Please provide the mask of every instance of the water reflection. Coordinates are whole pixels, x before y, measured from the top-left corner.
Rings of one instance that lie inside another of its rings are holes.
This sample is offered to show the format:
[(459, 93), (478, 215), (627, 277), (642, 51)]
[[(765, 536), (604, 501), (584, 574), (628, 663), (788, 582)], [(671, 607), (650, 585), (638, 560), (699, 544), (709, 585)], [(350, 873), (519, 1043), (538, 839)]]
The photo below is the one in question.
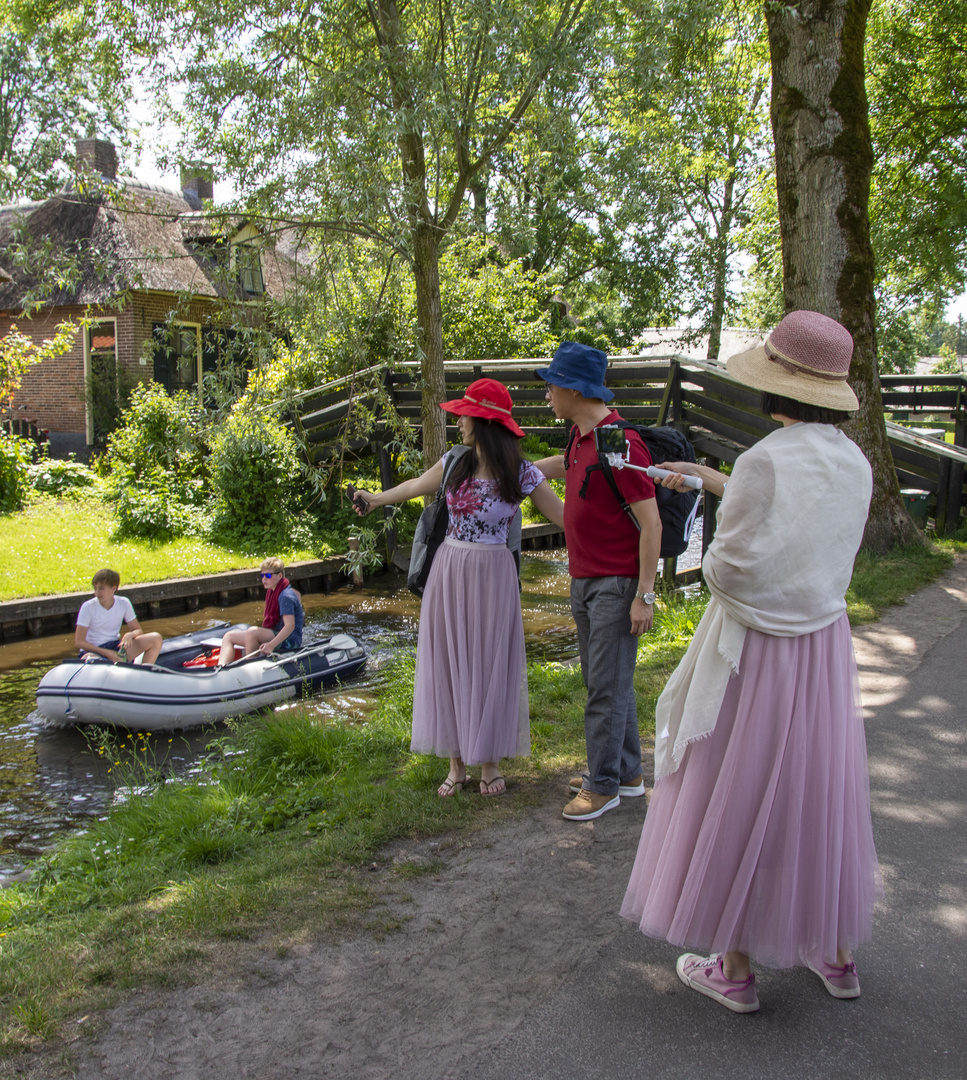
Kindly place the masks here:
[[(34, 710), (36, 685), (44, 672), (73, 651), (73, 634), (0, 645), (0, 875), (15, 872), (66, 830), (75, 828), (104, 811), (114, 791), (113, 776), (82, 730), (45, 728)], [(387, 665), (402, 650), (415, 648), (420, 603), (406, 588), (398, 574), (373, 575), (359, 591), (346, 587), (329, 594), (305, 595), (307, 641), (342, 632), (351, 634), (372, 650), (367, 670), (344, 687), (314, 697), (313, 706), (324, 716), (363, 715), (379, 692)], [(522, 600), (528, 656), (531, 660), (568, 658), (576, 653), (576, 640), (568, 604), (569, 581), (564, 551), (529, 553), (521, 560)], [(169, 773), (188, 771), (204, 752), (214, 729), (149, 736), (147, 759)], [(222, 620), (260, 622), (263, 604), (251, 603), (225, 608), (208, 608), (178, 617), (150, 620), (150, 627), (167, 637), (205, 627)]]

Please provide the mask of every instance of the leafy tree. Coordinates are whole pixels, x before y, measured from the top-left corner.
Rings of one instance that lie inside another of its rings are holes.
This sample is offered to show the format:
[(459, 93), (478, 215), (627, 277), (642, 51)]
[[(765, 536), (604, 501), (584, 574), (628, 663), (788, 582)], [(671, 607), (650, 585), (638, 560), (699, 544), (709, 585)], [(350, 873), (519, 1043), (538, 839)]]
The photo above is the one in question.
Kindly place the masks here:
[[(486, 214), (474, 222), (527, 270), (549, 275), (555, 286), (555, 306), (563, 333), (573, 337), (577, 328), (603, 333), (614, 346), (629, 347), (645, 327), (674, 320), (678, 278), (665, 241), (674, 221), (669, 207), (661, 205), (647, 177), (647, 156), (638, 142), (626, 135), (631, 126), (620, 116), (617, 104), (626, 91), (615, 84), (616, 76), (599, 85), (592, 81), (574, 90), (570, 109), (559, 109), (556, 91), (543, 90), (523, 121), (511, 152), (499, 155), (484, 181)], [(475, 190), (475, 211), (481, 205)]]
[(567, 88), (575, 73), (589, 71), (601, 60), (608, 0), (530, 0), (512, 4), (467, 0), (459, 4), (397, 4), (396, 0), (333, 0), (282, 7), (270, 2), (195, 0), (175, 5), (155, 0), (144, 7), (143, 39), (146, 49), (161, 30), (169, 47), (160, 68), (162, 84), (185, 89), (184, 117), (198, 150), (216, 159), (249, 197), (248, 209), (288, 214), (333, 236), (352, 234), (378, 241), (409, 266), (414, 279), (424, 390), (424, 447), (429, 461), (443, 453), (443, 417), (436, 405), (444, 393), (440, 256), (453, 228), (467, 212), (468, 191), (498, 153), (513, 145), (517, 129), (543, 86)]
[(870, 215), (879, 276), (895, 307), (903, 310), (929, 301), (937, 306), (962, 291), (967, 278), (967, 74), (967, 8), (958, 0), (935, 0), (925, 5), (906, 0), (878, 0), (872, 10), (868, 39), (871, 128), (876, 157)]
[(847, 429), (872, 463), (875, 484), (864, 543), (875, 550), (887, 550), (898, 543), (920, 542), (920, 535), (902, 506), (897, 477), (886, 436), (876, 359), (873, 251), (870, 243), (868, 205), (873, 158), (865, 88), (864, 41), (870, 0), (801, 0), (797, 8), (770, 6), (767, 10), (773, 79), (772, 117), (775, 140), (779, 216), (782, 240), (785, 310), (814, 309), (838, 320), (851, 332), (855, 344), (850, 379), (861, 407)]
[(126, 93), (123, 65), (117, 44), (105, 30), (101, 12), (92, 0), (8, 0), (0, 14), (0, 205), (23, 198), (45, 198), (58, 190), (73, 168), (73, 142), (76, 137), (97, 134), (123, 137)]
[(952, 373), (962, 375), (967, 365), (967, 357), (959, 357), (949, 345), (941, 345), (939, 359), (931, 369), (933, 373), (942, 374)]
[(667, 246), (677, 273), (678, 315), (695, 325), (695, 334), (709, 333), (708, 357), (717, 358), (726, 313), (735, 307), (732, 285), (737, 255), (742, 251), (760, 190), (771, 183), (773, 165), (768, 117), (769, 62), (762, 10), (741, 0), (667, 0), (662, 9), (666, 66), (643, 81), (638, 93), (638, 114), (634, 132), (639, 155), (646, 163), (644, 189), (676, 215)]
[(480, 238), (469, 238), (450, 247), (441, 258), (441, 278), (445, 353), (449, 359), (466, 361), (512, 357), (546, 357), (552, 355), (560, 339), (554, 330), (548, 304), (551, 288), (548, 279), (534, 270), (528, 270), (522, 261), (505, 259), (496, 246)]

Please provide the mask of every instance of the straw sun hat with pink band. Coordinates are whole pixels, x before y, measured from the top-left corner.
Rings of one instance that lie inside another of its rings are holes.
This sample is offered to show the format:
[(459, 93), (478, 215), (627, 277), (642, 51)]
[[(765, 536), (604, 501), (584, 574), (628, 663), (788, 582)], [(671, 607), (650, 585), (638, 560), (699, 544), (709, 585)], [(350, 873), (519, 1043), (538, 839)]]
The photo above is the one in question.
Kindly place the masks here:
[(795, 311), (787, 315), (769, 335), (763, 345), (729, 358), (726, 365), (730, 374), (749, 386), (801, 402), (835, 410), (854, 411), (860, 407), (856, 395), (846, 382), (853, 349), (853, 337), (842, 325), (827, 316), (811, 311)]
[(513, 403), (510, 393), (502, 383), (494, 379), (484, 378), (471, 383), (463, 397), (457, 400), (440, 403), (440, 408), (457, 415), (466, 415), (495, 421), (501, 424), (517, 437), (523, 438), (525, 433), (513, 419), (511, 415)]

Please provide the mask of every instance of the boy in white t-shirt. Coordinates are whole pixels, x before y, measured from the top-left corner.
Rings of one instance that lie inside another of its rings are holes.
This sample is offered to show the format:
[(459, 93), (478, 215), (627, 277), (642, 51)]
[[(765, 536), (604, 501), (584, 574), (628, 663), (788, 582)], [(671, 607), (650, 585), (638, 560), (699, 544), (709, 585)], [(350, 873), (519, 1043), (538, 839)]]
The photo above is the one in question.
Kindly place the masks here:
[[(130, 601), (126, 597), (114, 595), (121, 581), (118, 572), (108, 569), (102, 569), (96, 572), (92, 580), (95, 596), (83, 603), (79, 611), (75, 632), (75, 643), (83, 656), (96, 655), (116, 662), (120, 659), (118, 650), (124, 648), (128, 662), (144, 653), (143, 663), (153, 663), (161, 652), (162, 636), (156, 632), (146, 633), (141, 630)], [(120, 633), (123, 623), (128, 631), (121, 638)]]

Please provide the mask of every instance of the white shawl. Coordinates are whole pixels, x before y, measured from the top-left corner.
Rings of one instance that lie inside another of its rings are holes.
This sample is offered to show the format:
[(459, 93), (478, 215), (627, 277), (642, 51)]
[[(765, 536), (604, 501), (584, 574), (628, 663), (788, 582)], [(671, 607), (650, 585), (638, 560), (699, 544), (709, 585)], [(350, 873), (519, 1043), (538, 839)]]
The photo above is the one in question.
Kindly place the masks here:
[(778, 636), (801, 636), (826, 627), (842, 615), (855, 556), (861, 542), (872, 491), (870, 464), (856, 445), (831, 425), (798, 423), (773, 432), (737, 459), (718, 512), (716, 536), (703, 561), (703, 573), (713, 597), (685, 655), (656, 704), (655, 781), (677, 769), (688, 744), (712, 733), (730, 677), (738, 674), (747, 627)]

